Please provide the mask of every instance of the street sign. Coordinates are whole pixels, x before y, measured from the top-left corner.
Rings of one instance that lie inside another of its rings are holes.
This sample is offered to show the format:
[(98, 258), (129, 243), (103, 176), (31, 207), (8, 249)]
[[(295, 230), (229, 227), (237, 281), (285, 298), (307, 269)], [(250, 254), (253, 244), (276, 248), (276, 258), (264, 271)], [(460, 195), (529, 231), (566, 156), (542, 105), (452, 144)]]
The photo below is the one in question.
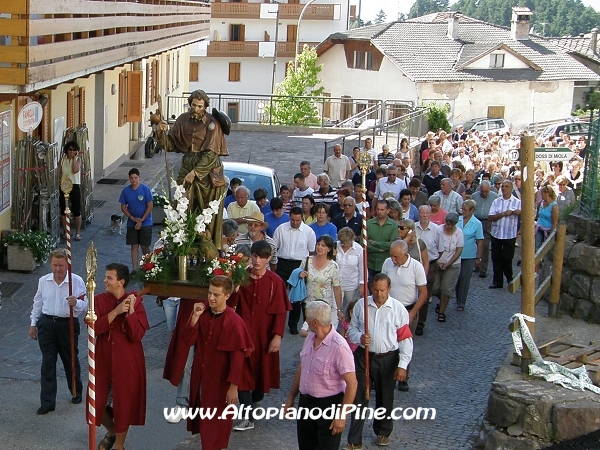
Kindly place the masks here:
[(569, 161), (575, 154), (571, 149), (567, 148), (535, 148), (535, 161)]
[(508, 156), (509, 160), (513, 161), (514, 162), (518, 161), (520, 157), (520, 153), (518, 149), (511, 149), (510, 151), (509, 149)]
[(23, 107), (19, 112), (17, 120), (17, 124), (19, 129), (23, 132), (30, 133), (37, 128), (37, 127), (41, 122), (43, 114), (43, 108), (39, 102), (30, 102)]

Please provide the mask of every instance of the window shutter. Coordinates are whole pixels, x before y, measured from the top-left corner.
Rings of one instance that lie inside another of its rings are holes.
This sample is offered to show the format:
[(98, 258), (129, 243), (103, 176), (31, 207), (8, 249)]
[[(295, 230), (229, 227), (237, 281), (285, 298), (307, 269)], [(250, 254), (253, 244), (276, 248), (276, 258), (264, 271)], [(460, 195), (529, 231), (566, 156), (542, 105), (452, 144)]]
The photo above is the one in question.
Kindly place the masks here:
[(235, 82), (240, 81), (241, 63), (229, 63), (229, 81), (231, 82)]
[(75, 100), (75, 94), (73, 90), (71, 90), (67, 92), (67, 127), (70, 128), (74, 128), (75, 126), (75, 112), (74, 108)]
[(142, 122), (142, 71), (131, 71), (127, 73), (126, 82), (126, 122)]
[(166, 92), (167, 94), (171, 92), (171, 87), (172, 89), (171, 82), (171, 55), (167, 55), (166, 60)]
[(79, 90), (79, 109), (80, 125), (82, 125), (86, 123), (85, 109), (85, 87), (80, 87)]
[(151, 64), (147, 63), (146, 66), (146, 108), (147, 106), (148, 108), (151, 103), (152, 77), (152, 73)]
[(159, 65), (158, 60), (154, 60), (152, 63), (152, 84), (151, 103), (155, 103), (156, 102), (158, 97), (159, 75)]
[(198, 82), (199, 80), (199, 63), (197, 62), (190, 62), (189, 79), (190, 82)]
[(118, 103), (119, 101), (118, 108), (118, 126), (120, 127), (124, 125), (126, 121), (125, 114), (126, 89), (126, 73), (127, 72), (123, 71), (119, 73), (119, 91), (118, 96), (119, 94)]
[(240, 41), (245, 41), (245, 25), (243, 24), (241, 24), (239, 30), (239, 35), (240, 33), (239, 40)]

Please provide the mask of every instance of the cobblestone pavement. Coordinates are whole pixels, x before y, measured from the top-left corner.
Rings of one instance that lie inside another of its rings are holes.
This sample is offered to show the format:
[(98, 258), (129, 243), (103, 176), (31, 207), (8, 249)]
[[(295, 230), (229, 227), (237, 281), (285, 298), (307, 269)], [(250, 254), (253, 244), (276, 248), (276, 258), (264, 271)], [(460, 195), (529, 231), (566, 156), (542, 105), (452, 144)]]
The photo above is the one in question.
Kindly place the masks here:
[[(475, 429), (484, 412), (492, 379), (511, 345), (506, 325), (511, 315), (519, 309), (519, 297), (502, 290), (488, 291), (489, 278), (474, 277), (466, 310), (459, 314), (450, 303), (447, 323), (436, 323), (433, 308), (423, 336), (416, 338), (408, 393), (395, 392), (395, 405), (399, 407), (429, 407), (438, 410), (434, 421), (404, 421), (396, 423), (389, 448), (398, 449), (461, 449), (470, 447)], [(59, 391), (56, 411), (46, 416), (36, 416), (35, 411), (39, 405), (39, 371), (41, 356), (37, 343), (28, 338), (29, 314), (38, 278), (49, 270), (47, 264), (30, 274), (0, 271), (0, 281), (24, 283), (23, 287), (10, 298), (4, 298), (0, 316), (0, 396), (3, 406), (0, 410), (1, 449), (38, 449), (57, 444), (66, 449), (82, 449), (87, 441), (87, 430), (83, 415), (84, 405), (69, 405), (63, 369), (59, 363)], [(164, 323), (164, 315), (151, 296), (145, 300), (151, 327), (144, 340), (148, 377), (148, 413), (146, 426), (131, 428), (127, 449), (200, 449), (199, 437), (189, 437), (184, 424), (167, 425), (162, 417), (162, 408), (173, 406), (175, 391), (161, 376), (169, 336)], [(282, 183), (289, 183), (301, 160), (312, 160), (314, 174), (322, 169), (323, 141), (332, 135), (290, 135), (282, 133), (233, 132), (229, 138), (230, 160), (256, 163), (276, 168)], [(129, 248), (124, 244), (125, 235), (111, 234), (109, 215), (119, 212), (118, 196), (123, 186), (95, 184), (93, 200), (104, 200), (106, 204), (96, 208), (93, 220), (82, 233), (83, 241), (73, 243), (74, 272), (84, 276), (86, 250), (92, 239), (98, 250), (98, 292), (102, 291), (103, 266), (108, 262), (117, 261), (130, 264)], [(258, 421), (255, 430), (233, 434), (230, 445), (231, 449), (292, 449), (297, 447), (294, 421)], [(284, 402), (293, 377), (302, 341), (299, 337), (286, 335), (282, 347), (282, 388), (267, 395), (261, 406), (279, 406)], [(125, 162), (106, 177), (126, 179), (129, 168), (137, 165), (145, 183), (153, 187), (165, 177), (164, 155), (156, 155), (153, 159)], [(368, 423), (365, 427), (365, 449), (376, 448), (371, 428)], [(180, 155), (170, 154), (168, 160), (177, 171)], [(86, 336), (81, 334), (79, 349), (86, 349)], [(87, 369), (86, 354), (80, 354), (83, 370)]]

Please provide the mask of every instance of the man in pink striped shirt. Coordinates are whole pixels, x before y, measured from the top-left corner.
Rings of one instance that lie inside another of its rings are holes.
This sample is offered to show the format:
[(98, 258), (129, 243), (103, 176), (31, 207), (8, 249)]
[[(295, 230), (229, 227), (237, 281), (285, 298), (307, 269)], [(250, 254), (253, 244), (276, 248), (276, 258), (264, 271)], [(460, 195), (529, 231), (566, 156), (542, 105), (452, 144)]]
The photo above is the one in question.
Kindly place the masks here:
[[(296, 397), (300, 392), (299, 408), (304, 408), (323, 411), (335, 405), (352, 405), (356, 393), (357, 385), (353, 355), (346, 341), (331, 325), (331, 310), (326, 302), (317, 300), (306, 306), (306, 320), (311, 331), (305, 341), (300, 355), (301, 361), (297, 369), (289, 395), (285, 405), (286, 411), (293, 406)], [(322, 417), (311, 419), (316, 414), (304, 415), (297, 417), (297, 430), (299, 450), (323, 449), (338, 450), (341, 440), (341, 434), (345, 427), (345, 417), (338, 413), (333, 420)]]

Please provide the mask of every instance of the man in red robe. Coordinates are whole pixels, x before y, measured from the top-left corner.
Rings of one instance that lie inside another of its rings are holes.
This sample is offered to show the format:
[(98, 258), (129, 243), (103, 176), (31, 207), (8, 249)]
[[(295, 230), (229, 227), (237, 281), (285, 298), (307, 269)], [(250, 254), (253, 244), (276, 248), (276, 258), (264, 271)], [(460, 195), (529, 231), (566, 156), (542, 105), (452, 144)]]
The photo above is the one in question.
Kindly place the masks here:
[(192, 314), (182, 334), (182, 338), (187, 346), (196, 345), (191, 375), (189, 407), (215, 411), (215, 415), (210, 419), (200, 419), (198, 415), (188, 421), (188, 430), (194, 434), (199, 433), (203, 450), (213, 450), (224, 449), (228, 447), (233, 421), (230, 414), (225, 419), (218, 418), (226, 407), (238, 402), (238, 386), (244, 389), (251, 389), (253, 384), (248, 371), (243, 369), (245, 357), (253, 350), (253, 343), (242, 319), (227, 305), (227, 301), (233, 290), (233, 284), (230, 278), (218, 275), (210, 280), (208, 300), (209, 311), (205, 312), (206, 307), (204, 303), (196, 303)]
[(250, 281), (248, 285), (241, 288), (229, 298), (228, 304), (236, 308), (236, 312), (241, 316), (252, 338), (255, 348), (249, 359), (250, 370), (254, 377), (255, 387), (253, 392), (240, 390), (240, 403), (248, 408), (247, 413), (248, 420), (244, 420), (233, 428), (237, 431), (244, 431), (254, 428), (251, 407), (263, 399), (265, 393), (269, 392), (271, 388), (280, 389), (280, 364), (279, 351), (284, 331), (287, 312), (292, 309), (283, 280), (276, 274), (268, 269), (271, 256), (271, 247), (265, 240), (253, 242), (251, 249), (251, 258)]
[(99, 445), (98, 450), (123, 449), (129, 425), (145, 425), (146, 403), (146, 380), (145, 359), (141, 341), (146, 331), (150, 328), (142, 300), (135, 292), (126, 293), (125, 289), (129, 281), (129, 270), (126, 265), (118, 263), (107, 264), (104, 281), (106, 292), (95, 296), (95, 311), (98, 317), (95, 323), (96, 343), (96, 426), (104, 425), (108, 432)]

